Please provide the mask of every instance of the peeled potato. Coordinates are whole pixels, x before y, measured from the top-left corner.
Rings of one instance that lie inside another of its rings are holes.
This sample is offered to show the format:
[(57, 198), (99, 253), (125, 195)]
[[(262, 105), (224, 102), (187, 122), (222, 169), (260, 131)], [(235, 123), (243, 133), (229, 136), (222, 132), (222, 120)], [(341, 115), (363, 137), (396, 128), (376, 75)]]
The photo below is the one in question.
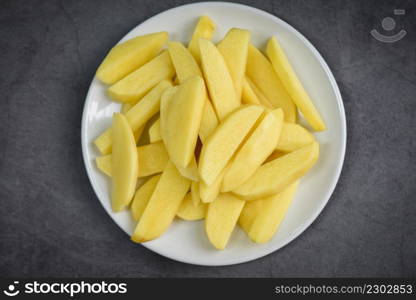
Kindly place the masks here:
[(155, 175), (145, 182), (136, 192), (131, 206), (131, 210), (134, 220), (137, 221), (140, 219), (148, 203), (159, 180), (161, 175)]
[(192, 181), (191, 188), (191, 194), (192, 202), (194, 206), (198, 206), (200, 203), (201, 202), (199, 188), (199, 183), (195, 181)]
[(211, 39), (214, 33), (216, 27), (214, 22), (207, 16), (201, 16), (198, 21), (193, 33), (192, 38), (188, 46), (188, 48), (191, 53), (194, 57), (198, 64), (200, 63), (200, 54), (199, 41), (201, 38), (209, 40)]
[(259, 98), (257, 96), (247, 80), (245, 76), (243, 79), (242, 89), (241, 100), (243, 104), (252, 104), (261, 105)]
[[(168, 88), (173, 86), (169, 81), (162, 81), (151, 90), (151, 91), (129, 110), (126, 114), (126, 118), (129, 124), (133, 131), (137, 131), (146, 124), (146, 122), (158, 112), (160, 108), (161, 97), (162, 93)], [(112, 145), (112, 137), (111, 128), (109, 128), (100, 135), (94, 142), (96, 146), (102, 154), (107, 154), (111, 153)]]
[(113, 144), (112, 165), (112, 188), (111, 192), (112, 206), (113, 211), (118, 212), (127, 206), (133, 198), (137, 181), (138, 169), (138, 157), (133, 133), (124, 115), (120, 113), (116, 113), (113, 117), (112, 129), (114, 145)]
[(294, 102), (304, 117), (315, 131), (321, 131), (326, 129), (325, 123), (313, 103), (292, 67), (286, 55), (275, 37), (272, 37), (268, 42), (266, 51), (269, 58), (270, 59), (274, 69)]
[(227, 115), (239, 107), (241, 101), (237, 97), (231, 76), (223, 57), (214, 44), (210, 40), (201, 39), (199, 42), (201, 57), (201, 63), (205, 80), (209, 91), (210, 99), (212, 100), (214, 108), (219, 119), (220, 120), (224, 119)]
[(280, 157), (263, 165), (243, 184), (232, 192), (246, 200), (254, 200), (270, 196), (279, 193), (306, 173), (317, 161), (319, 154), (319, 147), (318, 143), (314, 142), (312, 144)]
[(204, 82), (202, 78), (198, 76), (193, 76), (178, 86), (177, 90), (170, 98), (169, 103), (166, 110), (161, 110), (161, 123), (162, 137), (171, 161), (177, 166), (181, 168), (185, 168), (190, 164), (193, 157), (197, 139), (206, 98), (206, 94)]
[(205, 182), (201, 181), (199, 183), (199, 188), (200, 198), (203, 203), (209, 203), (215, 201), (220, 192), (221, 188), (221, 185), (225, 174), (229, 167), (229, 165), (227, 165), (224, 169), (218, 176), (211, 185), (207, 185)]
[(272, 238), (285, 216), (295, 194), (299, 181), (295, 181), (281, 192), (281, 193), (258, 200), (247, 202), (242, 211), (238, 223), (250, 238), (253, 241), (257, 243), (266, 243)]
[(163, 140), (162, 139), (160, 132), (160, 118), (159, 118), (150, 126), (148, 131), (149, 137), (150, 142), (153, 143), (159, 141)]
[(189, 164), (189, 165), (183, 168), (184, 167), (177, 167), (178, 171), (180, 172), (182, 176), (193, 181), (198, 182), (199, 180), (198, 168), (197, 165), (195, 157), (194, 156)]
[(209, 240), (214, 247), (220, 250), (225, 248), (237, 222), (246, 201), (244, 201), (231, 194), (227, 193), (228, 194), (220, 194), (216, 200), (208, 205), (208, 208), (205, 221), (205, 228)]
[(188, 193), (185, 197), (185, 198), (182, 202), (177, 213), (177, 216), (183, 220), (194, 221), (203, 219), (205, 217), (207, 208), (207, 204), (201, 203), (197, 206), (195, 206), (192, 202), (192, 198), (191, 193)]
[(276, 150), (284, 152), (291, 152), (305, 146), (310, 144), (315, 141), (315, 139), (312, 134), (300, 125), (291, 123), (284, 123), (282, 129), (278, 144), (277, 145)]
[(136, 37), (117, 45), (112, 48), (98, 68), (96, 74), (97, 78), (107, 84), (112, 84), (119, 80), (140, 67), (149, 61), (159, 52), (161, 48), (166, 42), (168, 38), (168, 32), (158, 32), (156, 33), (148, 34)]
[(182, 177), (172, 162), (169, 162), (166, 167), (159, 180), (147, 205), (131, 238), (135, 242), (141, 243), (152, 240), (160, 236), (166, 231), (173, 220), (178, 210), (180, 205), (189, 189), (191, 183), (187, 178)]
[(200, 177), (207, 185), (211, 185), (227, 164), (239, 146), (240, 145), (264, 110), (262, 107), (254, 105), (248, 105), (239, 109), (226, 118), (209, 137), (203, 145), (200, 156), (199, 163), (199, 171)]
[(161, 81), (164, 80), (173, 78), (175, 71), (168, 53), (165, 51), (138, 69), (114, 84), (108, 89), (109, 96), (115, 100), (122, 102), (136, 102)]
[(256, 96), (262, 106), (269, 109), (273, 109), (274, 107), (267, 98), (253, 82), (250, 78), (246, 77), (245, 79), (248, 85)]
[(247, 30), (236, 28), (231, 28), (225, 36), (223, 40), (218, 43), (217, 48), (224, 58), (231, 76), (235, 89), (237, 99), (240, 99), (242, 90), (243, 80), (245, 73), (247, 58), (248, 46), (250, 39), (251, 33)]
[(246, 69), (246, 74), (267, 98), (268, 100), (274, 108), (283, 108), (286, 123), (287, 122), (295, 122), (297, 118), (297, 114), (296, 107), (279, 78), (276, 74), (271, 64), (265, 56), (256, 48), (250, 44), (248, 51), (248, 55)]
[(281, 131), (283, 120), (283, 111), (277, 108), (277, 112), (267, 112), (262, 120), (260, 120), (257, 126), (238, 151), (232, 161), (230, 166), (223, 179), (221, 192), (228, 192), (233, 190), (249, 179), (267, 158), (275, 149), (278, 142)]

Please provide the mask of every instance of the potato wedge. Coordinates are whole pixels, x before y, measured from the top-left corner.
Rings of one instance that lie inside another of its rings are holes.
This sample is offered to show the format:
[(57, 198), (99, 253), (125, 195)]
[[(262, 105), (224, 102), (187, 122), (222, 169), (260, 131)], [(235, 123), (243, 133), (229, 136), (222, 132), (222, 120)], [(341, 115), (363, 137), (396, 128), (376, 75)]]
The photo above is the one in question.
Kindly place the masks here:
[(162, 138), (160, 132), (160, 118), (158, 118), (149, 128), (148, 132), (149, 136), (149, 139), (151, 143), (157, 142), (162, 140)]
[(278, 144), (277, 145), (276, 150), (284, 152), (291, 152), (310, 144), (315, 141), (314, 137), (310, 132), (300, 125), (291, 123), (284, 123), (282, 129)]
[(119, 44), (112, 48), (98, 68), (96, 74), (97, 78), (107, 84), (112, 84), (119, 80), (140, 67), (152, 59), (159, 52), (161, 48), (166, 42), (168, 38), (168, 32), (158, 32), (156, 33), (148, 34), (136, 37)]
[(208, 209), (206, 214), (205, 225), (206, 232), (209, 240), (214, 247), (220, 250), (225, 248), (237, 222), (246, 201), (244, 201), (231, 194), (227, 193), (228, 194), (220, 194), (216, 200), (208, 205)]
[(222, 55), (225, 61), (231, 76), (235, 89), (237, 99), (240, 99), (242, 90), (243, 80), (245, 73), (247, 59), (248, 47), (250, 39), (251, 33), (247, 30), (237, 28), (233, 28), (228, 31), (223, 40), (218, 43), (217, 47), (219, 51)]
[(245, 79), (249, 86), (256, 96), (259, 101), (261, 105), (268, 109), (274, 109), (273, 105), (270, 102), (266, 97), (260, 90), (253, 82), (250, 78), (246, 77)]
[(135, 71), (114, 84), (108, 89), (108, 93), (111, 98), (120, 102), (136, 102), (161, 81), (164, 80), (173, 78), (175, 71), (168, 53), (165, 51)]
[(199, 76), (193, 76), (188, 79), (178, 87), (177, 91), (171, 97), (166, 110), (161, 110), (161, 122), (162, 138), (165, 145), (171, 161), (180, 168), (185, 168), (190, 164), (193, 157), (199, 131), (206, 98), (206, 92), (203, 79)]
[(241, 100), (243, 104), (252, 104), (261, 105), (260, 101), (247, 80), (245, 76), (243, 79), (242, 91)]
[(225, 174), (222, 183), (221, 192), (228, 192), (233, 190), (248, 180), (267, 158), (275, 149), (279, 139), (283, 122), (283, 111), (279, 108), (276, 113), (270, 112), (266, 113), (263, 119), (261, 119), (251, 134), (243, 144), (234, 157), (228, 170)]
[(282, 82), (293, 101), (312, 128), (317, 131), (322, 131), (326, 129), (325, 123), (299, 79), (292, 67), (286, 55), (275, 37), (272, 37), (268, 42), (266, 51), (269, 58), (275, 71)]
[(155, 175), (145, 182), (136, 192), (131, 206), (131, 210), (133, 217), (135, 221), (139, 221), (150, 199), (159, 180), (161, 176), (162, 175)]
[(177, 167), (178, 170), (182, 176), (193, 181), (198, 182), (199, 180), (199, 176), (197, 163), (195, 157), (192, 157), (191, 162), (189, 165), (184, 168), (180, 167)]
[(194, 206), (198, 206), (201, 202), (199, 188), (199, 183), (195, 181), (192, 181), (191, 188), (191, 194), (192, 202)]
[(206, 214), (208, 204), (201, 203), (197, 206), (193, 205), (191, 193), (188, 193), (185, 197), (185, 198), (182, 202), (177, 213), (178, 217), (184, 220), (193, 221), (204, 219)]
[[(150, 119), (159, 111), (162, 93), (168, 88), (173, 86), (170, 82), (164, 80), (154, 87), (151, 91), (129, 110), (126, 114), (126, 118), (129, 124), (133, 131), (136, 131), (145, 125), (148, 120)], [(99, 151), (103, 154), (107, 154), (111, 153), (112, 145), (112, 137), (111, 128), (109, 128), (100, 135), (94, 142)]]
[(208, 88), (210, 97), (219, 120), (223, 119), (230, 113), (240, 106), (240, 99), (237, 98), (232, 78), (222, 55), (211, 41), (202, 39), (199, 42), (201, 57), (201, 63), (205, 80)]
[[(137, 147), (138, 157), (138, 165), (140, 166), (138, 170), (138, 178), (144, 177), (158, 173), (163, 171), (168, 161), (168, 155), (162, 142), (153, 143)], [(111, 177), (112, 175), (112, 168), (111, 164), (112, 158), (112, 154), (111, 154), (95, 158), (97, 166), (102, 172)]]
[(218, 176), (211, 185), (207, 185), (206, 183), (201, 180), (199, 183), (199, 188), (200, 198), (203, 203), (209, 203), (215, 201), (219, 194), (220, 194), (221, 186), (224, 176), (227, 171), (229, 167), (229, 163), (224, 169)]
[(124, 103), (123, 103), (120, 111), (121, 113), (126, 114), (134, 105), (134, 104), (126, 102)]
[[(170, 42), (168, 50), (175, 68), (177, 76), (179, 83), (183, 83), (188, 79), (193, 76), (198, 76), (202, 77), (202, 73), (197, 62), (191, 54), (181, 43), (177, 42)], [(210, 101), (207, 95), (199, 131), (199, 135), (202, 141), (205, 140), (216, 127), (218, 124), (218, 120), (214, 110)]]
[(116, 212), (120, 211), (128, 205), (134, 196), (138, 172), (138, 158), (134, 136), (125, 116), (120, 113), (115, 113), (113, 117), (112, 130), (114, 144), (113, 146), (112, 163), (111, 167), (112, 171), (112, 188), (111, 192), (112, 206), (113, 211)]
[(214, 181), (225, 167), (242, 142), (263, 112), (264, 110), (262, 107), (254, 105), (248, 105), (237, 110), (226, 118), (208, 138), (202, 148), (199, 160), (199, 171), (200, 177), (208, 186), (213, 184)]
[(172, 222), (190, 186), (191, 182), (187, 178), (182, 177), (172, 162), (168, 162), (167, 166), (162, 174), (144, 211), (131, 238), (135, 242), (141, 243), (155, 239), (164, 233), (168, 228)]
[(319, 147), (318, 143), (314, 142), (313, 143), (269, 162), (263, 165), (243, 184), (232, 192), (246, 200), (255, 200), (277, 194), (283, 191), (288, 186), (297, 180), (307, 172), (316, 162), (319, 156)]
[(200, 56), (199, 41), (201, 38), (209, 40), (211, 39), (214, 33), (216, 27), (214, 22), (207, 16), (201, 16), (199, 19), (197, 24), (195, 28), (190, 42), (188, 46), (188, 48), (198, 64), (200, 64)]
[(265, 56), (256, 48), (251, 44), (249, 45), (246, 69), (246, 74), (266, 97), (274, 108), (283, 108), (286, 123), (287, 122), (295, 122), (297, 118), (297, 114), (296, 107), (279, 78), (276, 74), (271, 64)]
[(299, 181), (296, 181), (284, 189), (281, 193), (258, 200), (247, 202), (242, 211), (238, 223), (250, 238), (253, 241), (257, 243), (266, 243), (273, 237), (285, 216), (288, 209), (294, 197)]

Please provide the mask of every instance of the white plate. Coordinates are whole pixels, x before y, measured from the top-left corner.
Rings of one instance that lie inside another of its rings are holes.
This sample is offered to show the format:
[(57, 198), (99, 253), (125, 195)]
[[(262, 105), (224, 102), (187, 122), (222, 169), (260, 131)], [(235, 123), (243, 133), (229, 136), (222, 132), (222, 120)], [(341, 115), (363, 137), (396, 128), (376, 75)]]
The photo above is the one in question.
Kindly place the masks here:
[[(232, 27), (248, 28), (252, 33), (252, 42), (258, 46), (263, 46), (270, 36), (276, 35), (301, 79), (327, 124), (328, 130), (315, 135), (321, 146), (321, 154), (318, 162), (314, 167), (302, 180), (293, 203), (278, 231), (272, 240), (265, 244), (253, 244), (238, 227), (233, 234), (225, 251), (217, 251), (211, 246), (205, 235), (203, 222), (188, 222), (176, 220), (169, 229), (161, 238), (142, 245), (161, 255), (186, 263), (215, 266), (235, 264), (249, 261), (266, 255), (286, 245), (306, 229), (317, 217), (328, 201), (337, 183), (343, 163), (346, 143), (346, 125), (344, 109), (340, 93), (335, 80), (325, 61), (308, 40), (292, 27), (280, 19), (263, 11), (247, 6), (223, 2), (205, 2), (176, 7), (152, 17), (129, 32), (121, 41), (143, 34), (159, 31), (169, 31), (170, 39), (188, 42), (199, 15), (209, 15), (217, 25), (216, 41)], [(120, 109), (120, 105), (110, 101), (105, 94), (105, 86), (94, 77), (86, 99), (82, 122), (82, 149), (85, 164), (90, 181), (99, 200), (107, 212), (120, 227), (130, 236), (136, 226), (127, 210), (116, 214), (111, 211), (109, 194), (110, 180), (97, 169), (94, 160), (98, 153), (93, 144), (93, 140), (111, 123), (112, 114)]]

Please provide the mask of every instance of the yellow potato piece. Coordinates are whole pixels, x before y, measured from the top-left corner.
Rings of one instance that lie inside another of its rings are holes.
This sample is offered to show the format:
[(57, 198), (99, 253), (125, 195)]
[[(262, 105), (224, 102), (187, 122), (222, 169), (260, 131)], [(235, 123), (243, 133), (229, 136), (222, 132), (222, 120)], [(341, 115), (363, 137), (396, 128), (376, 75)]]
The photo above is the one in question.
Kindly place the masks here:
[(134, 195), (137, 180), (138, 170), (138, 157), (133, 133), (124, 115), (120, 113), (114, 113), (112, 127), (114, 146), (113, 144), (112, 165), (112, 192), (111, 190), (112, 207), (113, 211), (117, 212), (125, 208), (131, 201)]
[(276, 150), (284, 152), (291, 152), (310, 144), (316, 140), (313, 135), (303, 127), (301, 125), (290, 123), (284, 123), (282, 129), (278, 144), (277, 145)]
[(132, 73), (131, 73), (110, 87), (108, 91), (109, 96), (115, 100), (122, 102), (136, 102), (161, 81), (167, 79), (172, 79), (175, 73), (169, 54), (165, 51), (159, 55)]
[(254, 91), (251, 87), (249, 83), (245, 77), (243, 79), (242, 91), (241, 100), (243, 104), (252, 104), (261, 105), (260, 101)]
[(159, 141), (163, 140), (162, 139), (160, 132), (160, 118), (159, 118), (150, 126), (148, 131), (149, 137), (150, 142), (153, 143)]
[(193, 56), (199, 65), (200, 61), (200, 54), (199, 41), (201, 38), (209, 40), (211, 39), (214, 33), (216, 27), (214, 22), (207, 16), (201, 16), (198, 21), (193, 33), (192, 38), (188, 46), (188, 48), (190, 52)]
[(294, 102), (304, 117), (315, 131), (322, 131), (326, 129), (325, 123), (296, 74), (291, 65), (286, 55), (275, 37), (272, 37), (268, 42), (266, 51), (274, 69)]
[[(188, 50), (181, 43), (177, 42), (170, 42), (169, 45), (168, 50), (175, 68), (177, 76), (179, 83), (183, 83), (188, 79), (193, 76), (201, 76), (202, 78), (202, 73), (197, 62)], [(214, 130), (218, 124), (218, 120), (214, 110), (210, 101), (207, 94), (206, 100), (199, 131), (199, 136), (203, 142), (211, 133)]]
[(156, 33), (148, 34), (136, 37), (117, 45), (112, 48), (98, 68), (96, 74), (97, 78), (107, 84), (112, 84), (119, 80), (140, 67), (149, 61), (159, 52), (161, 48), (166, 42), (168, 38), (168, 32), (158, 32)]
[(191, 188), (191, 194), (192, 202), (194, 206), (198, 206), (201, 202), (200, 194), (199, 189), (199, 183), (195, 181), (192, 181)]
[(282, 108), (284, 112), (285, 121), (292, 123), (296, 121), (297, 115), (296, 107), (279, 78), (276, 74), (271, 64), (265, 56), (251, 44), (249, 45), (246, 69), (246, 74), (267, 98), (274, 108)]
[(319, 144), (315, 142), (309, 145), (264, 164), (242, 185), (233, 191), (236, 194), (246, 200), (254, 200), (270, 196), (281, 192), (288, 186), (304, 175), (317, 161), (319, 154)]
[(246, 81), (256, 96), (260, 103), (262, 105), (266, 108), (271, 109), (275, 108), (274, 107), (266, 97), (252, 81), (250, 78), (246, 77)]
[(139, 221), (148, 203), (159, 180), (161, 175), (155, 175), (145, 182), (136, 192), (131, 206), (131, 210), (133, 217), (135, 221)]
[(199, 160), (199, 171), (200, 177), (208, 186), (213, 184), (214, 181), (219, 175), (256, 122), (264, 110), (262, 107), (254, 105), (248, 105), (237, 110), (226, 118), (209, 137), (203, 145)]
[(191, 193), (188, 193), (185, 197), (185, 198), (182, 202), (177, 213), (178, 217), (184, 220), (193, 221), (204, 219), (206, 214), (208, 204), (201, 203), (197, 206), (193, 205)]
[(199, 131), (206, 98), (206, 93), (203, 79), (199, 76), (192, 76), (179, 86), (177, 90), (170, 99), (166, 110), (161, 110), (161, 123), (162, 137), (171, 161), (177, 166), (181, 168), (185, 168), (190, 164), (193, 157)]
[(210, 97), (219, 120), (223, 119), (230, 113), (240, 106), (240, 99), (237, 98), (231, 76), (223, 57), (213, 43), (209, 40), (201, 39), (199, 43), (201, 55), (201, 61), (204, 77), (206, 81)]
[(222, 55), (225, 61), (231, 76), (235, 89), (237, 99), (241, 98), (243, 79), (245, 75), (245, 71), (247, 59), (248, 46), (250, 39), (251, 33), (247, 30), (237, 28), (233, 28), (228, 31), (223, 40), (218, 43), (217, 47), (219, 51)]
[(209, 240), (215, 248), (221, 250), (225, 248), (237, 222), (246, 201), (241, 200), (232, 194), (227, 193), (225, 194), (220, 194), (216, 200), (208, 205), (208, 209), (206, 214), (205, 225), (206, 232)]
[(283, 110), (278, 108), (276, 113), (270, 112), (266, 113), (252, 133), (243, 144), (236, 154), (232, 161), (229, 169), (224, 176), (221, 189), (221, 192), (228, 192), (233, 190), (248, 180), (267, 158), (275, 149), (278, 142), (281, 131), (283, 120)]
[[(157, 85), (144, 97), (129, 110), (126, 114), (126, 118), (129, 124), (133, 131), (137, 130), (144, 126), (148, 120), (152, 118), (160, 109), (161, 95), (168, 88), (173, 86), (169, 81), (164, 80)], [(107, 154), (111, 153), (112, 145), (112, 137), (111, 128), (109, 128), (100, 135), (94, 142), (96, 146), (102, 154)]]
[[(139, 167), (138, 172), (138, 177), (144, 177), (158, 173), (163, 171), (168, 161), (168, 155), (162, 142), (157, 142), (137, 147), (138, 157), (138, 163)], [(112, 165), (111, 167), (112, 155), (110, 154), (103, 156), (96, 158), (96, 162), (97, 166), (102, 172), (111, 177), (112, 175)]]
[(207, 185), (202, 181), (199, 182), (199, 188), (200, 198), (203, 203), (208, 203), (212, 202), (216, 199), (219, 194), (221, 189), (221, 185), (225, 174), (229, 167), (229, 165), (227, 165), (224, 169), (218, 176), (211, 185)]
[(134, 242), (140, 243), (155, 239), (164, 233), (168, 228), (172, 222), (190, 186), (191, 182), (187, 178), (182, 177), (172, 162), (169, 162), (166, 167), (159, 180), (134, 232), (131, 238)]
[(123, 103), (121, 107), (121, 113), (125, 114), (126, 113), (134, 106), (134, 104), (126, 102), (127, 103)]
[(250, 238), (253, 241), (257, 243), (266, 243), (273, 237), (283, 220), (296, 192), (299, 181), (295, 181), (280, 193), (269, 197), (254, 201), (247, 202), (242, 211), (238, 223)]
[(195, 157), (192, 157), (191, 162), (189, 165), (184, 168), (182, 167), (177, 167), (178, 171), (180, 172), (182, 176), (193, 181), (194, 181), (198, 182), (199, 180), (198, 168)]

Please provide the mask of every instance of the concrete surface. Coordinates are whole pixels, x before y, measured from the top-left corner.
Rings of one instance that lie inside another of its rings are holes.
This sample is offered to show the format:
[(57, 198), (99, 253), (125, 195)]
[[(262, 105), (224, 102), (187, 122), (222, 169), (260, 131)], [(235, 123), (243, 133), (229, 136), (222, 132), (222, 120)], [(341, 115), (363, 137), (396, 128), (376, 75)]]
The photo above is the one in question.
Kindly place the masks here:
[[(96, 68), (108, 49), (129, 30), (149, 17), (167, 9), (189, 2), (169, 0), (157, 1), (4, 1), (0, 2), (0, 148), (0, 275), (5, 276), (66, 276), (197, 277), (212, 276), (216, 277), (341, 276), (416, 276), (416, 120), (416, 3), (411, 1), (241, 1), (281, 17), (300, 31), (319, 49), (333, 71), (342, 92), (348, 123), (348, 145), (345, 165), (338, 185), (326, 209), (306, 232), (283, 249), (256, 261), (229, 267), (200, 267), (171, 261), (132, 243), (103, 210), (90, 186), (82, 161), (80, 139), (81, 114), (87, 90)], [(369, 33), (373, 27), (382, 31), (380, 21), (387, 16), (393, 16), (393, 8), (406, 9), (406, 16), (395, 16), (397, 27), (406, 29), (408, 33), (404, 39), (394, 44), (384, 44), (372, 38)]]

